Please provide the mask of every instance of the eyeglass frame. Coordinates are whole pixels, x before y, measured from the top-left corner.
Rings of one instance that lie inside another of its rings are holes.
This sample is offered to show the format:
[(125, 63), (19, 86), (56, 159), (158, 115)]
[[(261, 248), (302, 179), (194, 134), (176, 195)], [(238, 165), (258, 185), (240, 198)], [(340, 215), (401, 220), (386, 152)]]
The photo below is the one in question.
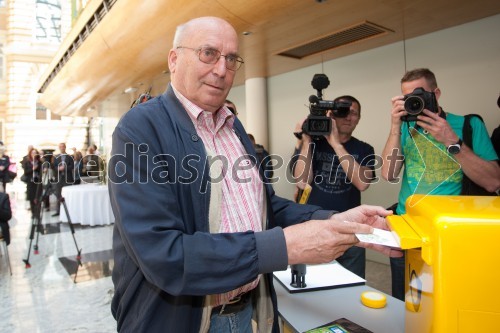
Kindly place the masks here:
[(335, 117), (334, 113), (332, 111), (331, 117), (336, 118), (347, 118), (349, 116), (359, 118), (360, 116), (360, 111), (356, 110), (349, 110), (349, 111), (346, 116), (340, 117)]
[[(198, 48), (194, 48), (183, 46), (177, 46), (176, 49), (189, 49), (194, 51), (197, 52), (199, 60), (204, 63), (209, 64), (216, 64), (222, 56), (226, 59), (225, 65), (226, 69), (233, 71), (236, 71), (241, 68), (241, 65), (244, 64), (243, 58), (239, 56), (233, 54), (233, 55), (228, 54), (224, 55), (218, 50), (214, 48), (206, 46), (203, 46)], [(218, 53), (218, 57), (217, 55), (215, 62), (206, 62), (201, 59), (201, 54), (203, 50), (209, 50)], [(235, 58), (236, 68), (228, 68), (227, 65), (228, 63), (227, 58), (228, 56), (233, 57)]]

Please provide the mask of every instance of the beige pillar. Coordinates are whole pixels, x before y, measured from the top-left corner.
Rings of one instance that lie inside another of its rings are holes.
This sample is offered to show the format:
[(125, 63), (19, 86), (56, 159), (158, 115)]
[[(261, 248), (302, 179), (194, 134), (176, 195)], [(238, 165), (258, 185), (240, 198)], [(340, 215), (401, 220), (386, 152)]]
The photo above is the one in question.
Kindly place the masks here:
[(256, 142), (263, 145), (267, 149), (269, 149), (268, 140), (268, 123), (267, 100), (267, 89), (266, 78), (253, 78), (247, 79), (245, 84), (246, 102), (246, 115), (247, 131), (255, 136)]
[(246, 115), (246, 128), (248, 132), (254, 135), (256, 142), (262, 145), (269, 151), (268, 128), (268, 109), (267, 86), (267, 81), (266, 77), (267, 71), (267, 64), (264, 51), (266, 47), (265, 40), (262, 33), (257, 30), (243, 37), (243, 44), (245, 60), (245, 75), (246, 79), (245, 83)]

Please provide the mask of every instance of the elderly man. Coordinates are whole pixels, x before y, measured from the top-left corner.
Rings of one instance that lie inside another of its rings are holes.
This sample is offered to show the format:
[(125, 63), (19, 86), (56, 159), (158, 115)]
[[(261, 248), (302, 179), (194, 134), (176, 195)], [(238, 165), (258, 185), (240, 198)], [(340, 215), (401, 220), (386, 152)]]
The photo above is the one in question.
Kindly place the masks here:
[(255, 319), (260, 332), (278, 332), (276, 295), (272, 283), (272, 271), (286, 269), (288, 264), (329, 262), (359, 242), (353, 233), (371, 233), (372, 226), (385, 227), (385, 218), (390, 212), (381, 207), (363, 206), (335, 215), (316, 206), (300, 205), (276, 196), (271, 186), (263, 183), (255, 163), (255, 151), (241, 123), (224, 105), (236, 72), (244, 61), (238, 54), (238, 35), (227, 21), (212, 16), (192, 20), (178, 27), (168, 58), (172, 81), (165, 93), (128, 111), (118, 124), (113, 135), (113, 149), (110, 162), (109, 185), (112, 205), (116, 220), (113, 239), (114, 263), (113, 278), (115, 293), (112, 304), (112, 311), (121, 332), (232, 332), (235, 326), (239, 332), (251, 332), (251, 318)]

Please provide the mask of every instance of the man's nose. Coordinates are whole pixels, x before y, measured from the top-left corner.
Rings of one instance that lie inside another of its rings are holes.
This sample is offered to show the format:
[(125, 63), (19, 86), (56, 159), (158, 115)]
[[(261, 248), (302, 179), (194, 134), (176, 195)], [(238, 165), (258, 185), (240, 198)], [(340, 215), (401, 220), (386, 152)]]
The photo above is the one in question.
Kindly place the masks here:
[(224, 77), (226, 75), (227, 71), (226, 65), (226, 61), (225, 57), (221, 56), (218, 60), (214, 65), (214, 70), (220, 77)]

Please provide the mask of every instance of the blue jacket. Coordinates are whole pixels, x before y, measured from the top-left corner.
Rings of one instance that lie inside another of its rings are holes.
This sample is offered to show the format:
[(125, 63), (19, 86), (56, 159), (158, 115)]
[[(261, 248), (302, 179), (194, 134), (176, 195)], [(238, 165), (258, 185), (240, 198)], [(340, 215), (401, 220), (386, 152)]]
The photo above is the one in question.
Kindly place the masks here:
[[(273, 331), (278, 332), (276, 297), (272, 283), (272, 271), (287, 269), (287, 252), (282, 228), (314, 218), (326, 218), (330, 213), (315, 206), (299, 205), (276, 196), (271, 186), (266, 186), (268, 209), (267, 230), (255, 233), (249, 232), (210, 234), (208, 218), (210, 193), (204, 144), (198, 136), (191, 120), (170, 87), (163, 95), (135, 107), (124, 115), (114, 131), (112, 152), (109, 164), (109, 185), (111, 202), (115, 218), (113, 241), (114, 260), (113, 279), (115, 287), (112, 310), (120, 332), (199, 332), (204, 296), (226, 292), (251, 281), (261, 274), (268, 280), (275, 316)], [(248, 152), (255, 156), (255, 152), (241, 123), (236, 119), (234, 129)]]

